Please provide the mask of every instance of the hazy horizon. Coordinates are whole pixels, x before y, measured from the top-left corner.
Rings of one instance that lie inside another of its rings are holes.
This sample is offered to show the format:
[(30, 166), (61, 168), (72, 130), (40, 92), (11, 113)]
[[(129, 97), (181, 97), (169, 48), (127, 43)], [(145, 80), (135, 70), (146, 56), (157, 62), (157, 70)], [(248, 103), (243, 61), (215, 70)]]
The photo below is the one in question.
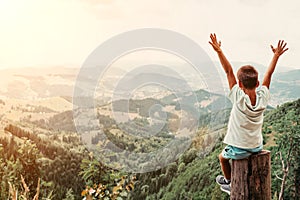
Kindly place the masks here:
[[(60, 65), (56, 64), (58, 65), (44, 65), (20, 66), (0, 67), (0, 70), (11, 70), (16, 69), (14, 70), (21, 69), (36, 69), (55, 68), (63, 68), (74, 69), (78, 69), (78, 70), (83, 66), (81, 65)], [(292, 70), (300, 70), (300, 66), (288, 66), (279, 64), (276, 69), (276, 71), (280, 71), (282, 72)], [(266, 67), (269, 65), (260, 63), (249, 61), (250, 62), (244, 61), (230, 61), (233, 65), (237, 63), (239, 63), (248, 64), (253, 65), (253, 63), (255, 68), (255, 64)], [(216, 65), (220, 64), (219, 60), (212, 60), (212, 62)], [(240, 66), (233, 66), (233, 68), (237, 68)], [(172, 63), (174, 64), (178, 64), (179, 65), (183, 63)], [(122, 67), (115, 67), (118, 68), (122, 69)], [(150, 64), (151, 66), (151, 63), (147, 63)], [(217, 65), (216, 67), (218, 67)]]

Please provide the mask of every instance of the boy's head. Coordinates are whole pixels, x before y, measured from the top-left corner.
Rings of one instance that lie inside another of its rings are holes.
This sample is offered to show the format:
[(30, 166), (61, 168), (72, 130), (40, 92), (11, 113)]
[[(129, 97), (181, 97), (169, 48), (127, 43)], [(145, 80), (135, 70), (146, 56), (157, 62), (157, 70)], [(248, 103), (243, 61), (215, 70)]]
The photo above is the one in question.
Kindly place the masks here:
[(244, 66), (243, 66), (238, 70), (237, 75), (239, 82), (240, 87), (242, 87), (246, 89), (254, 89), (259, 85), (258, 78), (258, 73), (256, 69), (252, 66), (248, 65)]

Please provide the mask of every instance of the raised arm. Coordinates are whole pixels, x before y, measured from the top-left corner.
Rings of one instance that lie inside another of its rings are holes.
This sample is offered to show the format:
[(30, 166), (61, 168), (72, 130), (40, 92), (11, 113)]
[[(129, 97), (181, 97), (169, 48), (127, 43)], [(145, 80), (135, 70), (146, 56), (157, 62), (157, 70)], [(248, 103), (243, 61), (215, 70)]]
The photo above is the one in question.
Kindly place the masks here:
[(288, 48), (286, 48), (287, 43), (283, 43), (285, 42), (283, 40), (279, 40), (278, 45), (277, 43), (277, 48), (274, 48), (271, 44), (271, 48), (274, 54), (270, 64), (264, 76), (262, 85), (267, 86), (265, 87), (269, 88), (271, 80), (272, 75), (275, 69), (277, 62), (279, 58), (284, 52), (288, 50)]
[(237, 82), (231, 65), (223, 53), (221, 49), (221, 41), (218, 42), (217, 39), (216, 34), (210, 34), (211, 41), (209, 41), (209, 44), (211, 44), (213, 48), (217, 53), (220, 61), (225, 72), (226, 73), (229, 86), (230, 89), (232, 89), (232, 88)]

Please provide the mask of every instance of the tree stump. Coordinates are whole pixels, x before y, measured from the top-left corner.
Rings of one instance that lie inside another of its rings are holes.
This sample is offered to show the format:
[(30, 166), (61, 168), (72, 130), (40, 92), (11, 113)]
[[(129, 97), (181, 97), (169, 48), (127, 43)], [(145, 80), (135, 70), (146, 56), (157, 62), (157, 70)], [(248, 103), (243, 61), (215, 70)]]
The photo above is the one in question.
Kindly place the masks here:
[(256, 154), (251, 155), (249, 158), (238, 160), (232, 160), (231, 183), (231, 189), (230, 200), (271, 200), (271, 160), (270, 151), (264, 150)]

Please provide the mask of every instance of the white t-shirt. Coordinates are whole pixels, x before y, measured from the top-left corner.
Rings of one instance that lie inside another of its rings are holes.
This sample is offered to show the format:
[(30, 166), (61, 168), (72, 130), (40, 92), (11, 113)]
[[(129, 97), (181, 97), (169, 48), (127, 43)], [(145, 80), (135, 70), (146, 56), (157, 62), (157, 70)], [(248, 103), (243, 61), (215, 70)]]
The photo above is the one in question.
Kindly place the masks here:
[(262, 145), (263, 141), (262, 135), (263, 113), (267, 106), (270, 98), (270, 94), (268, 89), (266, 86), (262, 86), (256, 93), (256, 105), (254, 106), (251, 105), (251, 101), (248, 95), (236, 84), (231, 90), (229, 94), (229, 98), (233, 105), (230, 116), (228, 124), (228, 129), (224, 139), (224, 143), (237, 147), (247, 149), (251, 148), (255, 148)]

